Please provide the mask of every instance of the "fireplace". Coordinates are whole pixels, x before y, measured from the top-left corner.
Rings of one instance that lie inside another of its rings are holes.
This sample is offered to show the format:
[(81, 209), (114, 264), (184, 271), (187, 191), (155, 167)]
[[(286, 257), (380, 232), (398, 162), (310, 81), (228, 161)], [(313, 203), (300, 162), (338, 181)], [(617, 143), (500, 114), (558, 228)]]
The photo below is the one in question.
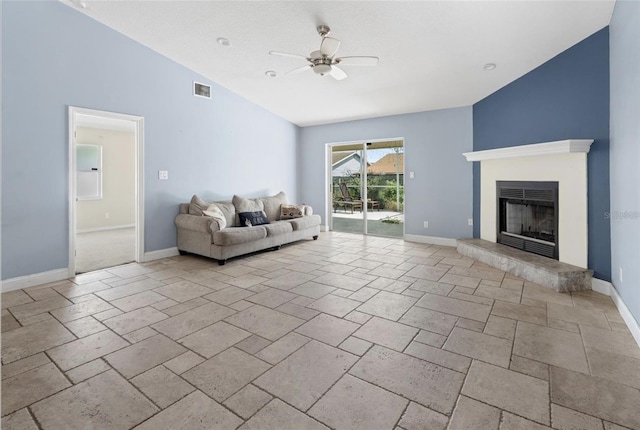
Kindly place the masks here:
[(555, 259), (559, 259), (558, 234), (558, 182), (508, 181), (496, 181), (497, 211), (497, 242), (516, 248)]

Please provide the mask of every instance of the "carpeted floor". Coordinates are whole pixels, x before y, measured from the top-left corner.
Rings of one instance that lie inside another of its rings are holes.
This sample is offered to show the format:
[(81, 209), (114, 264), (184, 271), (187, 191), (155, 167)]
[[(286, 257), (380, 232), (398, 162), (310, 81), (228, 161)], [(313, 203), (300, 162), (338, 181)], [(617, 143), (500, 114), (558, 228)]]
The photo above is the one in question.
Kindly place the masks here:
[(77, 252), (76, 261), (76, 273), (82, 273), (115, 266), (135, 261), (135, 228), (124, 228), (122, 229), (84, 233), (78, 233), (76, 239), (76, 248)]

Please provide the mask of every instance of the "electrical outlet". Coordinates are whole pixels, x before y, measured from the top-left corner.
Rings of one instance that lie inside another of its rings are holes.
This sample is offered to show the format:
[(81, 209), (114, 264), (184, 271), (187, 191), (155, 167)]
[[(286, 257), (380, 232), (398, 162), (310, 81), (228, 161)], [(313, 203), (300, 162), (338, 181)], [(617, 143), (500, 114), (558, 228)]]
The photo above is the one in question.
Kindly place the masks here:
[(414, 179), (415, 177), (415, 172), (411, 171), (408, 173), (410, 173), (409, 175), (410, 179)]
[(619, 267), (619, 278), (620, 282), (623, 282), (623, 268), (621, 267)]
[(108, 213), (105, 213), (105, 219), (110, 219), (110, 213), (106, 212)]
[(168, 171), (163, 171), (161, 169), (158, 173), (158, 176), (159, 180), (168, 180)]
[(424, 228), (428, 228), (429, 227), (429, 223), (428, 221), (424, 221)]
[(473, 220), (474, 219), (470, 218), (468, 220), (468, 226), (473, 226)]

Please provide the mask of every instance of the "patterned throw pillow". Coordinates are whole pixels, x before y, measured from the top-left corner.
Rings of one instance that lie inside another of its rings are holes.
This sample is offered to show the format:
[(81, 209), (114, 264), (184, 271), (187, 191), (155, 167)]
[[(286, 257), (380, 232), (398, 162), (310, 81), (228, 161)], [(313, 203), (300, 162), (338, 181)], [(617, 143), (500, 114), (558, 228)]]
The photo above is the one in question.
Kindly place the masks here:
[(247, 227), (255, 226), (259, 225), (268, 224), (270, 223), (264, 211), (256, 211), (254, 212), (242, 212), (238, 213), (240, 220), (240, 226)]
[(280, 219), (283, 220), (299, 218), (304, 216), (304, 211), (305, 205), (281, 205)]
[(225, 228), (227, 224), (225, 216), (221, 209), (215, 204), (211, 204), (203, 211), (203, 216), (211, 217), (218, 222), (219, 228), (221, 230)]

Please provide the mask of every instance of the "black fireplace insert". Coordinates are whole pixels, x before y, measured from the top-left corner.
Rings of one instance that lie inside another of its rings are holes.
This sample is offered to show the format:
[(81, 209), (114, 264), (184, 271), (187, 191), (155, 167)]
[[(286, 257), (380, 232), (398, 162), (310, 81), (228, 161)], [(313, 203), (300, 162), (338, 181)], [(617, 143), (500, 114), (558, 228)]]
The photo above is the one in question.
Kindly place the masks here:
[(506, 245), (558, 260), (559, 251), (558, 244), (558, 182), (549, 182), (497, 181), (497, 242)]

